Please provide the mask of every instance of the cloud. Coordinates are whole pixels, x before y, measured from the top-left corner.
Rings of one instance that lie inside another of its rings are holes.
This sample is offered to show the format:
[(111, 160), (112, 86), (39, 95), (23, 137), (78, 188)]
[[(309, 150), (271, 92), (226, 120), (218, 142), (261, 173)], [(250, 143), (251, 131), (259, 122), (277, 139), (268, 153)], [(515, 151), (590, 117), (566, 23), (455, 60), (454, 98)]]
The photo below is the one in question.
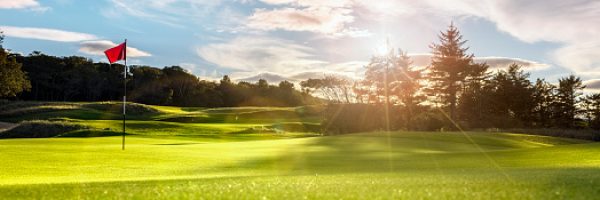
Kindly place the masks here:
[(524, 70), (537, 71), (547, 69), (551, 66), (550, 65), (529, 60), (519, 58), (497, 57), (475, 57), (473, 62), (480, 63), (486, 63), (489, 65), (491, 70), (500, 69), (506, 69), (509, 65), (513, 64), (517, 64), (522, 66)]
[(48, 7), (44, 7), (40, 5), (40, 3), (35, 0), (0, 0), (0, 9), (28, 9), (30, 10), (43, 12), (49, 9)]
[(189, 73), (193, 73), (191, 74), (195, 73), (196, 69), (197, 69), (197, 65), (192, 63), (180, 63), (179, 66), (186, 70)]
[(499, 30), (505, 31), (519, 39), (529, 42), (545, 41), (561, 43), (565, 45), (555, 51), (552, 55), (555, 61), (559, 64), (579, 73), (583, 74), (600, 70), (600, 38), (597, 37), (600, 35), (600, 2), (592, 0), (579, 0), (571, 1), (549, 0), (542, 3), (530, 1), (501, 1), (488, 4), (491, 11), (488, 15), (482, 15), (488, 19), (495, 22)]
[(345, 0), (324, 1), (306, 0), (263, 0), (264, 3), (275, 5), (283, 5), (286, 7), (269, 10), (265, 9), (256, 9), (252, 15), (247, 20), (247, 25), (249, 28), (267, 31), (277, 30), (294, 31), (303, 31), (319, 33), (334, 37), (341, 37), (345, 36), (354, 37), (364, 37), (372, 35), (369, 31), (349, 26), (356, 18), (352, 15), (353, 11), (350, 6), (353, 2)]
[[(271, 10), (257, 9), (253, 15), (248, 18), (248, 27), (261, 30), (268, 30), (307, 31), (327, 34), (331, 35), (336, 34), (342, 34), (345, 32), (350, 32), (348, 36), (357, 31), (352, 31), (345, 26), (354, 21), (354, 17), (349, 14), (353, 11), (349, 9), (341, 8), (319, 7), (312, 7), (310, 8), (287, 8)], [(355, 36), (362, 36), (360, 35), (352, 35)]]
[(272, 84), (274, 83), (278, 83), (285, 80), (292, 82), (296, 82), (299, 80), (290, 77), (286, 77), (286, 76), (274, 73), (266, 72), (262, 73), (261, 73), (254, 75), (252, 75), (248, 77), (237, 79), (237, 81), (242, 81), (254, 83), (261, 79), (265, 80), (270, 83)]
[[(474, 57), (474, 63), (486, 63), (489, 65), (489, 69), (491, 70), (506, 69), (510, 65), (514, 63), (522, 66), (524, 70), (533, 71), (537, 71), (546, 69), (550, 67), (550, 65), (534, 61), (518, 58), (500, 57), (492, 56), (487, 57)], [(413, 62), (413, 65), (418, 66), (426, 66), (430, 65), (431, 61), (431, 54), (409, 54)]]
[[(437, 0), (414, 1), (408, 0), (396, 0), (394, 8), (389, 8), (395, 12), (387, 14), (398, 16), (408, 16), (412, 18), (429, 21), (446, 21), (450, 18), (457, 19), (472, 17), (487, 20), (495, 24), (498, 30), (505, 32), (522, 41), (531, 43), (538, 42), (552, 42), (562, 45), (550, 55), (555, 62), (579, 74), (597, 73), (600, 69), (600, 25), (600, 2), (593, 0), (579, 0), (567, 1), (561, 0), (531, 1), (509, 0), (459, 0), (455, 1)], [(378, 5), (367, 2), (362, 6), (371, 7)]]
[(211, 44), (197, 48), (197, 54), (206, 61), (216, 64), (222, 67), (234, 69), (241, 71), (264, 71), (286, 73), (316, 68), (328, 62), (314, 58), (314, 51), (312, 48), (297, 44), (291, 41), (273, 38), (261, 37), (240, 36), (228, 42)]
[(263, 79), (272, 84), (275, 84), (285, 80), (294, 83), (298, 84), (302, 81), (309, 79), (321, 79), (327, 76), (332, 76), (348, 80), (356, 80), (356, 77), (352, 77), (342, 74), (334, 72), (314, 71), (309, 71), (305, 72), (302, 72), (290, 75), (281, 74), (269, 72), (265, 72), (256, 74), (235, 74), (231, 76), (237, 81), (242, 81), (249, 82), (253, 83), (258, 81), (259, 79)]
[(0, 30), (3, 31), (6, 36), (13, 37), (31, 39), (47, 40), (51, 41), (66, 42), (75, 42), (98, 39), (95, 35), (83, 33), (75, 32), (53, 29), (42, 28), (24, 27), (4, 26), (0, 26)]
[(590, 79), (592, 80), (587, 80), (582, 83), (585, 85), (586, 85), (586, 88), (584, 89), (598, 92), (600, 92), (600, 79)]
[[(208, 17), (221, 15), (226, 8), (221, 7), (224, 1), (225, 0), (205, 0), (201, 1), (187, 0), (138, 0), (134, 1), (122, 0), (110, 0), (110, 6), (102, 10), (102, 14), (106, 17), (114, 18), (118, 18), (122, 15), (127, 15), (159, 23), (178, 28), (184, 28), (186, 27), (184, 23)], [(216, 21), (203, 20), (201, 26), (213, 26)]]
[(348, 7), (354, 3), (352, 0), (329, 0), (325, 1), (321, 0), (260, 0), (263, 2), (268, 4), (277, 5), (291, 5), (301, 7)]
[[(110, 41), (104, 40), (99, 40), (95, 41), (89, 41), (81, 42), (79, 52), (92, 55), (104, 55), (104, 50), (108, 49), (117, 45), (117, 44)], [(151, 56), (151, 54), (147, 52), (131, 47), (127, 46), (127, 57), (146, 57)]]

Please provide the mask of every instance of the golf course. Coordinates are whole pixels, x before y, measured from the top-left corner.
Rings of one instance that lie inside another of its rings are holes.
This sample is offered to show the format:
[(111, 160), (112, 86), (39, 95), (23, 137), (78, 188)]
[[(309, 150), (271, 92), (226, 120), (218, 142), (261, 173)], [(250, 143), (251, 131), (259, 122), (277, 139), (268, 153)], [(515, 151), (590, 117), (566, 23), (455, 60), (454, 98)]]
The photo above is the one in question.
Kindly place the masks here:
[(121, 135), (122, 120), (119, 114), (119, 104), (114, 102), (73, 103), (41, 102), (12, 102), (2, 106), (1, 121), (17, 123), (14, 128), (0, 133), (4, 135), (24, 127), (23, 121), (35, 124), (67, 124), (83, 128), (44, 138), (0, 138), (0, 199), (261, 199), (541, 199), (594, 199), (600, 195), (600, 143), (584, 140), (499, 132), (434, 132), (380, 131), (332, 136), (323, 136), (317, 132), (319, 123), (318, 107), (277, 107), (187, 108), (133, 104), (127, 106), (132, 112), (128, 119), (125, 151), (121, 149)]

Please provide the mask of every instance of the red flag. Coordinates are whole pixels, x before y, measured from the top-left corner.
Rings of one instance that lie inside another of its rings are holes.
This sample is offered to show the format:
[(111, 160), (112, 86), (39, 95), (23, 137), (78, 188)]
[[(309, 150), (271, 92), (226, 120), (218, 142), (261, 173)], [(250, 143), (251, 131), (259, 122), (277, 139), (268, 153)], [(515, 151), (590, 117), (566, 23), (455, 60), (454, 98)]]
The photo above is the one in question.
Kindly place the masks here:
[(120, 60), (125, 60), (126, 58), (126, 42), (120, 44), (119, 45), (109, 49), (105, 50), (104, 52), (108, 59), (111, 64)]

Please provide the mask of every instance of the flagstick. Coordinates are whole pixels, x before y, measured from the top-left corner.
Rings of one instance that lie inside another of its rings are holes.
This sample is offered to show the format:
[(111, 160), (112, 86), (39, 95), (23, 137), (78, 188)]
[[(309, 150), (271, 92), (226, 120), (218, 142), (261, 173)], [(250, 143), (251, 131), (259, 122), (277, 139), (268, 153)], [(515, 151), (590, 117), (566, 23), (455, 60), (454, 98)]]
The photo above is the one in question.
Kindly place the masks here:
[(127, 84), (126, 83), (127, 67), (126, 50), (127, 46), (126, 41), (127, 43), (127, 39), (125, 39), (125, 45), (124, 68), (124, 87), (123, 106), (123, 125), (122, 144), (122, 150), (126, 149), (125, 148), (125, 143), (126, 125), (126, 89)]

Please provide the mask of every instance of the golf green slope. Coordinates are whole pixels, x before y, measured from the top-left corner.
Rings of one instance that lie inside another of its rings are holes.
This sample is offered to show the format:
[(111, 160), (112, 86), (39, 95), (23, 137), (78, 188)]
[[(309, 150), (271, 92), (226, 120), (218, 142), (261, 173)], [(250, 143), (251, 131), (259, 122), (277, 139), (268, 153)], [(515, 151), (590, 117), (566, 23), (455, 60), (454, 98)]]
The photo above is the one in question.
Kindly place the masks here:
[(91, 199), (122, 198), (153, 199), (158, 198), (251, 199), (318, 198), (341, 199), (390, 199), (394, 198), (417, 199), (483, 198), (490, 199), (591, 199), (600, 197), (600, 144), (577, 140), (515, 134), (394, 132), (390, 133), (369, 133), (339, 136), (278, 139), (274, 140), (249, 140), (233, 135), (220, 142), (200, 138), (184, 137), (129, 136), (126, 151), (120, 151), (120, 137), (80, 138), (0, 139), (0, 199), (78, 198)]

